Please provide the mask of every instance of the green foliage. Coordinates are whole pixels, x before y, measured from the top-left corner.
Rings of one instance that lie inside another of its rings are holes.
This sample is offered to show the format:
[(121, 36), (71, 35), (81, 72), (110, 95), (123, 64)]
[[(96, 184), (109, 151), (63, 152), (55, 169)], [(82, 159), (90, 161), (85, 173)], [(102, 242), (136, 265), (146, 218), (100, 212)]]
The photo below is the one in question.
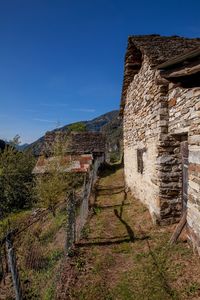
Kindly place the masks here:
[(67, 184), (65, 180), (65, 175), (60, 169), (59, 162), (60, 164), (60, 159), (64, 154), (64, 144), (68, 141), (61, 141), (58, 134), (52, 146), (51, 150), (53, 159), (49, 159), (48, 168), (47, 172), (41, 176), (37, 176), (35, 182), (35, 193), (37, 202), (44, 207), (48, 208), (51, 212), (55, 215), (56, 206), (58, 202), (64, 198), (66, 194)]
[(82, 230), (81, 232), (81, 236), (83, 239), (87, 239), (89, 236), (90, 230), (89, 226), (85, 225)]
[(93, 209), (94, 214), (96, 214), (96, 215), (102, 212), (100, 211), (102, 210), (101, 207), (97, 206), (94, 206)]
[(32, 170), (35, 163), (35, 160), (30, 152), (21, 152), (17, 151), (14, 147), (19, 140), (19, 136), (16, 136), (12, 141), (11, 145), (7, 145), (5, 149), (0, 153), (0, 217), (3, 217), (7, 213), (19, 209), (30, 206), (32, 202), (32, 195), (33, 179)]
[(69, 128), (70, 132), (76, 131), (77, 132), (83, 132), (87, 131), (86, 125), (85, 124), (81, 122), (79, 122), (69, 125), (68, 130)]
[(192, 282), (190, 283), (189, 283), (188, 287), (185, 288), (187, 289), (185, 289), (188, 296), (190, 296), (194, 295), (198, 292), (200, 291), (200, 286), (198, 282)]
[(66, 222), (66, 212), (64, 209), (64, 211), (57, 213), (56, 217), (52, 219), (51, 223), (47, 229), (43, 230), (41, 235), (40, 236), (40, 242), (45, 245), (45, 244), (49, 244), (47, 243), (52, 242), (56, 234), (59, 230), (59, 229), (63, 227)]
[(54, 296), (55, 292), (55, 283), (52, 283), (52, 285), (46, 289), (46, 290), (44, 294), (44, 298), (43, 296), (44, 300), (52, 300)]
[(120, 158), (120, 153), (116, 152), (111, 152), (110, 155), (110, 161), (111, 163), (115, 163), (119, 162)]
[(23, 224), (27, 223), (28, 219), (30, 218), (31, 210), (20, 210), (22, 211), (13, 212), (8, 215), (8, 216), (3, 218), (0, 222), (0, 239), (4, 237), (6, 233), (10, 230), (12, 230), (16, 228), (19, 228)]
[(34, 189), (36, 197), (36, 201), (42, 206), (48, 208), (53, 214), (55, 216), (56, 205), (60, 202), (64, 200), (67, 195), (70, 191), (83, 183), (83, 177), (76, 174), (72, 174), (61, 171), (60, 162), (61, 158), (65, 155), (66, 142), (67, 144), (71, 138), (69, 137), (64, 141), (59, 139), (59, 134), (52, 147), (51, 151), (53, 156), (49, 160), (48, 165), (48, 169), (46, 173), (40, 176), (37, 176), (35, 180), (35, 187)]
[(60, 173), (55, 171), (56, 172), (54, 172), (50, 174), (45, 174), (44, 176), (36, 178), (36, 184), (35, 191), (38, 199), (40, 203), (43, 207), (47, 207), (54, 215), (55, 213), (56, 206), (58, 202), (58, 201), (64, 198), (66, 193), (66, 183), (65, 185), (63, 174)]
[(85, 268), (86, 262), (84, 258), (80, 256), (80, 257), (77, 258), (76, 263), (75, 265), (78, 270), (78, 271), (82, 272), (80, 271), (85, 271)]

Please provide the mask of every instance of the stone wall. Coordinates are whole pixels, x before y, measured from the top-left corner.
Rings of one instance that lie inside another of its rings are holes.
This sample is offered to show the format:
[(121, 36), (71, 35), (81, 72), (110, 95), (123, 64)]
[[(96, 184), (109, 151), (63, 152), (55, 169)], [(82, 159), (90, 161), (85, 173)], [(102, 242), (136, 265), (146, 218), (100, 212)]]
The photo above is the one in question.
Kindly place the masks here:
[[(123, 119), (124, 141), (124, 159), (126, 184), (131, 190), (133, 194), (147, 205), (153, 218), (156, 223), (167, 224), (176, 222), (180, 219), (182, 208), (182, 196), (181, 189), (182, 185), (181, 176), (181, 167), (180, 142), (168, 133), (169, 112), (168, 111), (168, 85), (161, 83), (162, 81), (158, 74), (150, 65), (147, 57), (144, 57), (144, 61), (138, 74), (135, 75), (134, 79), (128, 87)], [(145, 149), (143, 156), (144, 172), (140, 174), (137, 167), (137, 149)]]
[(200, 184), (200, 88), (185, 89), (171, 85), (170, 87), (168, 99), (169, 109), (169, 134), (181, 134), (186, 133), (188, 134), (189, 154), (189, 167), (188, 171), (189, 175), (188, 198), (188, 214), (187, 218), (189, 231), (192, 242), (198, 246), (199, 254), (200, 252)]
[[(188, 231), (190, 239), (197, 247), (200, 254), (200, 88), (191, 88), (198, 83), (198, 79), (194, 82), (192, 78), (171, 78), (173, 82), (178, 82), (178, 84), (170, 83), (170, 79), (166, 79), (162, 70), (158, 70), (157, 65), (173, 57), (183, 53), (200, 45), (200, 39), (186, 39), (179, 37), (162, 37), (156, 35), (152, 36), (137, 36), (129, 37), (127, 51), (125, 59), (124, 77), (121, 101), (121, 116), (123, 116), (124, 148), (124, 170), (126, 183), (136, 198), (144, 202), (148, 207), (155, 222), (161, 224), (169, 224), (179, 221), (183, 210), (183, 175), (188, 177), (182, 164), (181, 149), (185, 143), (183, 140), (188, 138), (189, 149), (188, 194), (187, 206), (188, 210)], [(174, 66), (168, 66), (169, 72), (173, 70)], [(183, 89), (181, 86), (181, 79), (185, 84)], [(179, 68), (185, 68), (185, 61)], [(143, 164), (138, 169), (138, 161)]]
[[(165, 204), (170, 198), (162, 197), (162, 195), (166, 190), (160, 178), (161, 166), (170, 164), (167, 160), (167, 155), (168, 143), (166, 147), (166, 139), (163, 140), (163, 133), (166, 133), (167, 129), (168, 110), (167, 107), (166, 88), (165, 86), (156, 84), (156, 71), (150, 67), (147, 57), (144, 57), (144, 61), (138, 74), (135, 75), (134, 79), (129, 86), (127, 92), (123, 119), (124, 141), (124, 154), (125, 176), (127, 186), (131, 189), (132, 193), (149, 207), (150, 212), (155, 222), (161, 222), (161, 213), (163, 218), (169, 214), (169, 206)], [(139, 174), (137, 167), (137, 149), (145, 149), (143, 156), (144, 169), (143, 174)], [(170, 189), (168, 185), (166, 189)], [(163, 193), (159, 191), (162, 189)]]

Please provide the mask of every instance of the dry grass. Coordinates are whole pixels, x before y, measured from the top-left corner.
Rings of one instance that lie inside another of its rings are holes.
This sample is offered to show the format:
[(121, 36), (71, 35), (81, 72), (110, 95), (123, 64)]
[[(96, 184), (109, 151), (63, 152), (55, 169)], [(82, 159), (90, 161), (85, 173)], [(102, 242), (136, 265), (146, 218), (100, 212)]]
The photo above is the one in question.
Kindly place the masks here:
[[(19, 271), (23, 292), (24, 299), (42, 299), (46, 300), (54, 299), (55, 283), (60, 272), (61, 267), (61, 263), (64, 257), (64, 252), (66, 229), (66, 212), (65, 207), (59, 207), (55, 217), (50, 213), (28, 228), (15, 238), (14, 243), (14, 247), (17, 259), (17, 266)], [(6, 282), (0, 285), (0, 292), (1, 288), (4, 293), (0, 293), (0, 299), (14, 299), (10, 273), (6, 277)]]
[[(98, 185), (105, 188), (102, 196), (101, 191), (96, 199), (96, 206), (95, 210), (96, 214), (92, 217), (85, 230), (85, 237), (77, 247), (78, 255), (71, 260), (71, 266), (73, 266), (76, 279), (73, 281), (73, 285), (68, 285), (65, 299), (110, 300), (153, 299), (157, 300), (178, 299), (200, 299), (200, 260), (192, 252), (187, 243), (181, 241), (176, 245), (169, 247), (168, 242), (174, 226), (160, 227), (152, 225), (150, 216), (147, 209), (129, 194), (124, 204), (124, 192), (117, 193), (118, 187), (123, 185), (123, 169), (117, 169), (113, 172), (108, 169), (102, 176)], [(105, 193), (107, 187), (113, 188), (113, 193)]]

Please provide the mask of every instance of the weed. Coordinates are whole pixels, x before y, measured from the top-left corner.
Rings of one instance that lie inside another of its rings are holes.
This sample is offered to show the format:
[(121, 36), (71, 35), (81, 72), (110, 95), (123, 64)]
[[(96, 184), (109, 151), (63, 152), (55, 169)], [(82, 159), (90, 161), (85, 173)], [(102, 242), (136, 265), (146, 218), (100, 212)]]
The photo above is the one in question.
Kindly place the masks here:
[(81, 238), (86, 239), (87, 239), (90, 233), (90, 229), (89, 226), (85, 225), (82, 230), (81, 233)]
[(94, 214), (96, 214), (96, 215), (101, 213), (102, 209), (100, 207), (96, 206), (94, 206), (93, 209)]
[(112, 253), (119, 253), (128, 254), (132, 252), (132, 248), (130, 246), (129, 242), (125, 242), (123, 243), (119, 245), (118, 245), (112, 249)]
[(78, 270), (79, 271), (84, 271), (85, 270), (85, 266), (86, 262), (84, 258), (80, 257), (79, 257), (76, 262), (76, 267)]
[(143, 259), (148, 257), (149, 255), (149, 253), (147, 252), (139, 252), (141, 253), (136, 253), (135, 258), (137, 261), (141, 261)]
[(25, 223), (26, 223), (29, 218), (31, 214), (31, 210), (23, 210), (21, 211), (17, 211), (9, 214), (9, 216), (0, 221), (0, 239), (3, 237), (8, 230), (12, 230), (21, 226)]
[(190, 296), (194, 295), (198, 292), (200, 291), (200, 284), (197, 282), (192, 282), (189, 286), (185, 288), (185, 290), (188, 296)]
[(56, 249), (55, 250), (51, 252), (47, 258), (47, 263), (46, 268), (51, 269), (55, 264), (62, 256), (63, 255), (63, 251)]
[(45, 290), (43, 298), (45, 300), (50, 300), (54, 299), (55, 289), (55, 284), (53, 284)]
[(59, 230), (62, 226), (63, 227), (66, 220), (66, 215), (62, 212), (60, 212), (53, 218), (51, 223), (46, 230), (44, 230), (42, 234), (40, 236), (40, 240), (44, 245), (50, 243), (54, 239), (55, 235)]

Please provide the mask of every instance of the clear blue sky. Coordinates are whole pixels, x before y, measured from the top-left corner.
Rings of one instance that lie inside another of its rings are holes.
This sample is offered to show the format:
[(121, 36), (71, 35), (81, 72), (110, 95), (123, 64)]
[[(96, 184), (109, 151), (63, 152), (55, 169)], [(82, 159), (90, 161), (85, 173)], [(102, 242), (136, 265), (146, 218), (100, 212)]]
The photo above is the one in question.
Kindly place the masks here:
[(11, 139), (15, 134), (19, 134), (23, 142), (31, 142), (58, 125), (63, 125), (80, 120), (91, 119), (101, 114), (119, 107), (123, 73), (123, 63), (128, 35), (157, 33), (164, 35), (181, 35), (189, 37), (195, 37), (200, 36), (200, 0), (192, 0), (141, 1), (95, 0), (0, 0), (0, 138)]

